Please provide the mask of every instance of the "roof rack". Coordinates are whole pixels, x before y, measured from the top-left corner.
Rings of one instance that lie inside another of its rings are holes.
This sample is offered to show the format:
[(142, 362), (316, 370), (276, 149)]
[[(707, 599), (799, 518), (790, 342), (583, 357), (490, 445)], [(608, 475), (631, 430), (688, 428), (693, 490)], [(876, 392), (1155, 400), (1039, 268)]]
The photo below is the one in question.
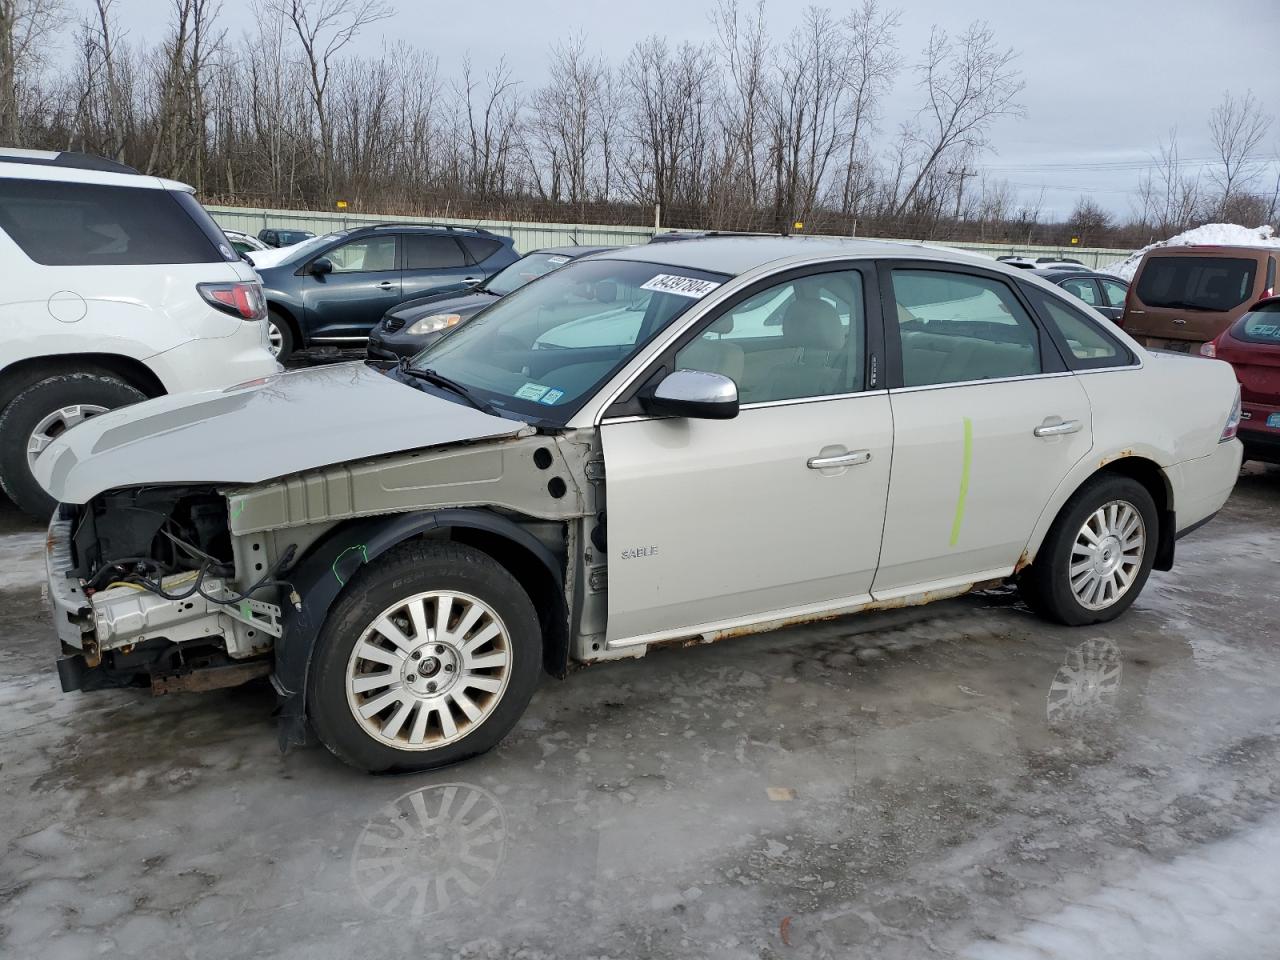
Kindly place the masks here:
[(0, 147), (0, 162), (9, 162), (116, 173), (139, 174), (136, 169), (123, 163), (93, 154), (65, 151), (50, 151), (5, 147)]
[(402, 222), (384, 222), (364, 225), (353, 229), (394, 229), (419, 228), (440, 229), (453, 232), (460, 231), (465, 231), (490, 235), (495, 235), (490, 231), (481, 227), (461, 226), (450, 224), (427, 222), (400, 221)]

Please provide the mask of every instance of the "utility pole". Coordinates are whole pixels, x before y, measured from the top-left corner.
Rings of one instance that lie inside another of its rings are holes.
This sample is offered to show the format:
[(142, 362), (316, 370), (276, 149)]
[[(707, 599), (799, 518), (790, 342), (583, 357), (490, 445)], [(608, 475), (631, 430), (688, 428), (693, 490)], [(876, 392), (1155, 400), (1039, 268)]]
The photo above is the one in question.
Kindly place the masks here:
[(959, 185), (957, 191), (955, 214), (955, 219), (958, 221), (960, 217), (962, 199), (965, 181), (969, 178), (977, 175), (977, 171), (963, 166), (958, 170), (947, 170), (948, 175), (958, 177), (959, 179)]

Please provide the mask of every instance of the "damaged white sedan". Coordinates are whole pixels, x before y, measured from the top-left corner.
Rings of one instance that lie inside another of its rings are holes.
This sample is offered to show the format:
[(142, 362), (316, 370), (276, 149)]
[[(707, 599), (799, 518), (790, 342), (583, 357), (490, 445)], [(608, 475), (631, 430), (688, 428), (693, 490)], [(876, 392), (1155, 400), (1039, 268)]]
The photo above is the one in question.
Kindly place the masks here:
[(401, 367), (384, 372), (357, 364), (302, 370), (220, 391), (166, 397), (100, 416), (61, 436), (36, 462), (40, 481), (61, 504), (49, 531), (49, 579), (64, 690), (147, 684), (158, 692), (222, 687), (269, 674), (281, 700), (282, 742), (302, 742), (309, 726), (338, 757), (369, 771), (430, 768), (488, 750), (517, 723), (543, 671), (561, 677), (575, 664), (641, 654), (653, 643), (707, 641), (813, 619), (952, 596), (1013, 577), (1034, 610), (1064, 624), (1092, 624), (1118, 617), (1138, 596), (1152, 568), (1171, 568), (1176, 538), (1211, 518), (1229, 496), (1240, 466), (1238, 385), (1226, 363), (1152, 354), (1052, 286), (984, 259), (916, 245), (778, 238), (716, 238), (611, 251), (570, 264), (503, 299)]

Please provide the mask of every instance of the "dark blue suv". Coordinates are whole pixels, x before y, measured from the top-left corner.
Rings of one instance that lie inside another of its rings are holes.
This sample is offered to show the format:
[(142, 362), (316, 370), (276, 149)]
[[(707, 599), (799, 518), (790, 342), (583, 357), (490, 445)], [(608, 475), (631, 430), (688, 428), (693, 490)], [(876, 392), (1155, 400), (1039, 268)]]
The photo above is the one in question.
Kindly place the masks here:
[(250, 257), (263, 282), (269, 308), (271, 349), (281, 361), (297, 350), (364, 348), (369, 333), (388, 309), (406, 300), (431, 294), (466, 291), (519, 258), (511, 239), (477, 228), (395, 223), (362, 227), (315, 237), (289, 247), (251, 253)]

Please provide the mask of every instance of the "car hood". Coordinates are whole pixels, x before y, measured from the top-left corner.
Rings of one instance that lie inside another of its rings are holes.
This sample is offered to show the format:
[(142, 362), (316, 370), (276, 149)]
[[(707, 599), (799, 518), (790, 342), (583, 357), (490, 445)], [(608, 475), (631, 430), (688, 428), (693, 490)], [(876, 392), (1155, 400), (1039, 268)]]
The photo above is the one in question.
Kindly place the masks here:
[(307, 470), (392, 453), (468, 441), (519, 435), (531, 431), (527, 424), (486, 413), (395, 380), (359, 362), (289, 371), (222, 390), (201, 391), (167, 396), (94, 417), (58, 438), (36, 461), (34, 473), (43, 487), (62, 503), (83, 503), (105, 490), (144, 485), (199, 483), (250, 485)]
[(497, 296), (482, 293), (452, 294), (444, 294), (427, 298), (421, 298), (388, 310), (388, 316), (405, 319), (407, 325), (429, 315), (444, 313), (456, 313), (466, 319), (498, 300)]

